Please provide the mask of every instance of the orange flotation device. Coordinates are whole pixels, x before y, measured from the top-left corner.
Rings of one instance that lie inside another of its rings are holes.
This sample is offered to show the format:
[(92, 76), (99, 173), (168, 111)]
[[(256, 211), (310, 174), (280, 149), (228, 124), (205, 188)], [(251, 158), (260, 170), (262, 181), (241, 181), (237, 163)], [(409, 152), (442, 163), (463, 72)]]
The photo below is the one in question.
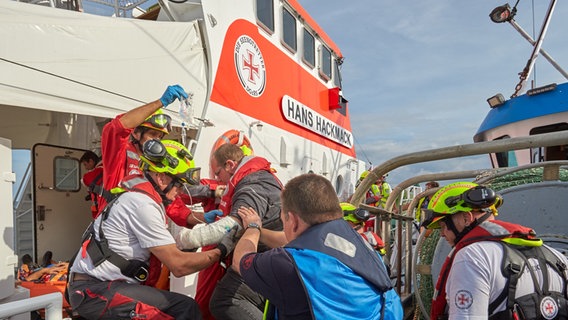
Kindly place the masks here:
[[(250, 141), (244, 133), (245, 132), (234, 129), (231, 129), (222, 134), (215, 142), (211, 150), (210, 159), (215, 151), (221, 146), (228, 143), (234, 144), (240, 147), (243, 151), (246, 157), (247, 156), (255, 154), (251, 145)], [(210, 177), (213, 179), (216, 177)]]

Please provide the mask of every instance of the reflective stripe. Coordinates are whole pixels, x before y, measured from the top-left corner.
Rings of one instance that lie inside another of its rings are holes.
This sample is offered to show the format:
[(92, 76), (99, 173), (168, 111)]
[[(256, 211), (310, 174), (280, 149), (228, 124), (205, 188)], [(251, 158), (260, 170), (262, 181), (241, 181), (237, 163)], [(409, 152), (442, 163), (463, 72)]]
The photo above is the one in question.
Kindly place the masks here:
[(511, 235), (511, 232), (510, 232), (506, 229), (500, 225), (494, 223), (488, 222), (490, 223), (485, 222), (481, 224), (480, 223), (479, 227), (487, 231), (490, 235), (495, 236)]
[(506, 239), (502, 239), (502, 241), (513, 245), (519, 246), (538, 247), (543, 245), (543, 240), (541, 239), (530, 240), (519, 238), (504, 238)]
[(139, 154), (130, 150), (126, 150), (127, 157), (136, 161), (139, 161), (140, 159), (139, 155), (137, 155)]
[(149, 181), (145, 178), (141, 177), (134, 177), (132, 178), (122, 182), (122, 185), (128, 189), (132, 189), (133, 188), (137, 185), (143, 183), (148, 182)]
[(344, 253), (345, 254), (351, 257), (354, 257), (356, 252), (356, 248), (354, 244), (342, 237), (338, 235), (332, 233), (328, 233), (324, 241), (324, 245), (328, 247)]

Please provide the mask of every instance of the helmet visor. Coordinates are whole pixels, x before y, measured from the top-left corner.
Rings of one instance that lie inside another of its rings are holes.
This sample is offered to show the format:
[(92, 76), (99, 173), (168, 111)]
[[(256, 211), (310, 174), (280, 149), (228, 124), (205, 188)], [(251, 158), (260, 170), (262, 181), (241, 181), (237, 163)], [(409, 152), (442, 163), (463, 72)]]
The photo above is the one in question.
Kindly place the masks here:
[(200, 172), (201, 168), (197, 167), (198, 168), (191, 168), (184, 172), (177, 175), (176, 174), (176, 178), (177, 178), (188, 184), (193, 185), (198, 185), (200, 182)]
[(169, 115), (165, 114), (161, 113), (163, 114), (154, 114), (147, 118), (141, 125), (149, 128), (163, 132), (167, 134), (172, 131), (171, 122), (171, 118)]

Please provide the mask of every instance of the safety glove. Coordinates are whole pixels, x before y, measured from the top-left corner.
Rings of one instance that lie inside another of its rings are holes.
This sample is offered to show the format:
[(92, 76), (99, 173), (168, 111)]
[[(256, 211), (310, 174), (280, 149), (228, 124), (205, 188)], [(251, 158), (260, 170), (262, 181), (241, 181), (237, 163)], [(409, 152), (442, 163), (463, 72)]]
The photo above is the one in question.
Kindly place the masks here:
[(166, 107), (177, 99), (181, 101), (183, 99), (187, 99), (188, 97), (187, 93), (184, 90), (180, 85), (170, 85), (172, 86), (168, 86), (166, 90), (162, 96), (159, 100), (160, 100), (164, 108)]
[(216, 218), (219, 217), (223, 216), (223, 212), (220, 210), (212, 210), (205, 213), (204, 214), (204, 218), (207, 223), (211, 223), (215, 222)]

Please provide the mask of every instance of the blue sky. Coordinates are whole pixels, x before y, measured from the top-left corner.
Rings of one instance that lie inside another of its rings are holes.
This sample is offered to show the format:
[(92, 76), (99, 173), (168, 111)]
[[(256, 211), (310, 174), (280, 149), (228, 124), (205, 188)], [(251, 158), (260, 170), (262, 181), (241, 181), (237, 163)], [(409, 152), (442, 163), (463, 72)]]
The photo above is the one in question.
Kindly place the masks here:
[[(359, 158), (377, 165), (391, 158), (411, 152), (473, 142), (473, 137), (489, 109), (486, 99), (500, 92), (506, 97), (511, 96), (518, 81), (518, 73), (522, 71), (532, 51), (532, 47), (509, 23), (495, 24), (489, 18), (489, 14), (495, 7), (505, 4), (505, 0), (409, 0), (405, 1), (375, 0), (342, 1), (334, 0), (298, 0), (301, 4), (339, 46), (345, 58), (342, 71), (344, 94), (349, 101), (352, 128), (357, 142), (356, 146)], [(476, 169), (490, 167), (488, 155), (408, 166), (394, 170), (387, 179), (393, 185), (417, 174)], [(568, 43), (563, 32), (568, 29), (568, 2), (558, 1), (542, 48), (562, 66), (568, 70)], [(544, 0), (520, 0), (515, 21), (535, 39), (539, 32), (550, 1)], [(553, 82), (559, 83), (567, 81), (540, 56), (535, 67), (537, 87)], [(534, 9), (534, 33), (533, 28), (533, 5)]]
[[(391, 158), (412, 152), (473, 142), (473, 136), (489, 109), (486, 99), (499, 92), (508, 98), (513, 92), (518, 80), (518, 73), (524, 68), (533, 47), (507, 23), (497, 24), (491, 22), (488, 16), (492, 9), (505, 3), (504, 0), (359, 0), (355, 1), (323, 0), (298, 0), (301, 4), (339, 46), (345, 58), (342, 69), (344, 94), (349, 101), (349, 110), (359, 158), (376, 166)], [(434, 162), (401, 167), (390, 173), (388, 181), (393, 185), (418, 174), (486, 168), (491, 166), (487, 155)], [(568, 44), (562, 31), (568, 30), (568, 1), (558, 1), (543, 47), (561, 66), (568, 69)], [(541, 27), (549, 2), (545, 0), (520, 0), (516, 20), (520, 26), (535, 38)], [(536, 75), (537, 86), (555, 82), (559, 83), (567, 81), (540, 56), (530, 80)]]

